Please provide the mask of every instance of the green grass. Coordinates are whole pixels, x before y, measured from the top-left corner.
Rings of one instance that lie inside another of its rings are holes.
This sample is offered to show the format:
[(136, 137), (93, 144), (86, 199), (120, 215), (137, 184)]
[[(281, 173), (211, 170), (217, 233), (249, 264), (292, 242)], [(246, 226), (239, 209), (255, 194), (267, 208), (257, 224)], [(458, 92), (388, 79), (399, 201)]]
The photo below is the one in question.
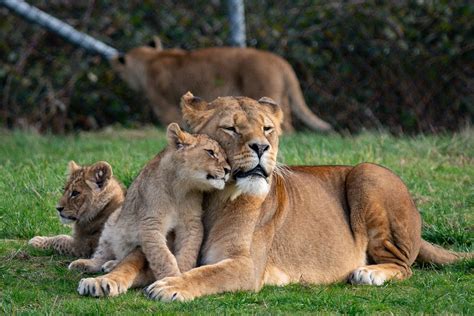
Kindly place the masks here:
[[(25, 244), (34, 235), (50, 235), (69, 232), (69, 228), (59, 223), (54, 208), (64, 182), (67, 162), (72, 159), (84, 164), (106, 159), (111, 163), (118, 178), (129, 185), (142, 166), (165, 145), (164, 132), (151, 129), (139, 131), (116, 130), (105, 132), (64, 137), (52, 136), (38, 136), (30, 133), (0, 131), (0, 313), (69, 313), (73, 314), (146, 313), (256, 313), (331, 312), (351, 314), (373, 312), (396, 313), (474, 313), (474, 265), (472, 261), (445, 267), (415, 267), (413, 278), (403, 282), (392, 282), (380, 287), (356, 286), (337, 284), (328, 286), (294, 285), (281, 288), (267, 286), (259, 293), (238, 293), (210, 296), (187, 303), (164, 304), (146, 299), (140, 290), (133, 290), (125, 295), (111, 299), (96, 299), (79, 296), (75, 291), (82, 274), (66, 270), (71, 257), (57, 255), (52, 252), (35, 250)], [(300, 134), (284, 137), (281, 142), (280, 161), (289, 164), (355, 164), (365, 160), (385, 165), (401, 176), (413, 194), (424, 220), (423, 237), (455, 250), (473, 251), (474, 228), (474, 130), (467, 130), (460, 134), (395, 138), (385, 134), (364, 134), (355, 137), (325, 136), (310, 134)]]

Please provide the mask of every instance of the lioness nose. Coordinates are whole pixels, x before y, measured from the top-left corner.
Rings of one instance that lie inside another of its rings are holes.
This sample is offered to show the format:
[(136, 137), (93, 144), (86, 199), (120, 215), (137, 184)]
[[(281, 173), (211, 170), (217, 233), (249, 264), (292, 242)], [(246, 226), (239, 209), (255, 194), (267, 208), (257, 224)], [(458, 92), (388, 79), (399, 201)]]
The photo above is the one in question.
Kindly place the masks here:
[(59, 206), (55, 208), (58, 210), (56, 211), (60, 212), (64, 210), (64, 207), (61, 207)]
[(264, 152), (268, 150), (270, 146), (267, 144), (252, 143), (248, 145), (252, 150), (256, 152), (258, 157), (260, 158), (264, 153)]

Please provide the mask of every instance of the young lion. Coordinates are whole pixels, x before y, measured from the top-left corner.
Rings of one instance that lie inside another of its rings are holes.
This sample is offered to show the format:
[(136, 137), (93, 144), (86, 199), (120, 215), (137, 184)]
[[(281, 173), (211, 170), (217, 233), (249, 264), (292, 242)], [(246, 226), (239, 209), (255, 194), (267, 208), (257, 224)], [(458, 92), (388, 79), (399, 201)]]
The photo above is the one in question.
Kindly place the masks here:
[[(120, 214), (111, 218), (104, 229), (98, 248), (92, 259), (82, 259), (71, 263), (70, 269), (79, 269), (91, 272), (97, 271), (102, 267), (107, 271), (136, 248), (140, 246), (148, 261), (156, 280), (168, 276), (176, 276), (195, 267), (203, 235), (203, 229), (201, 220), (203, 192), (218, 189), (223, 189), (230, 172), (230, 167), (226, 160), (226, 155), (217, 142), (204, 135), (193, 135), (183, 132), (175, 122), (167, 127), (168, 147), (146, 165), (129, 189)], [(81, 295), (92, 294), (87, 292), (89, 282), (94, 282), (93, 278), (81, 280), (78, 290)], [(171, 231), (175, 232), (174, 256), (167, 245), (166, 238)]]
[(79, 257), (90, 257), (96, 248), (105, 223), (110, 216), (121, 206), (124, 200), (125, 192), (125, 188), (116, 178), (112, 176), (112, 168), (107, 162), (101, 161), (89, 166), (82, 167), (71, 160), (68, 165), (69, 175), (65, 186), (64, 193), (59, 202), (56, 208), (61, 221), (63, 224), (73, 223), (73, 235), (60, 235), (51, 237), (37, 236), (30, 240), (29, 244), (36, 248), (46, 249), (51, 248), (63, 254), (68, 254)]

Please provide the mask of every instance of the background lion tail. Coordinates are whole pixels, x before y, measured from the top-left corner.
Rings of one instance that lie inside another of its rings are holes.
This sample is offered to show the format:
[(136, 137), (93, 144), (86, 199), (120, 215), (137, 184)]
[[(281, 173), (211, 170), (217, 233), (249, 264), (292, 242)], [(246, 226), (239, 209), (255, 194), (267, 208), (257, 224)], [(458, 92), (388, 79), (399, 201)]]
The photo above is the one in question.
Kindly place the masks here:
[(286, 77), (287, 88), (289, 101), (289, 106), (292, 113), (310, 129), (316, 131), (321, 131), (326, 132), (332, 130), (332, 126), (328, 123), (323, 120), (313, 113), (308, 107), (305, 101), (300, 87), (299, 82), (293, 70), (290, 65), (288, 71), (289, 71)]
[(419, 253), (416, 259), (416, 262), (423, 263), (431, 263), (443, 265), (453, 263), (459, 261), (463, 259), (470, 259), (474, 258), (474, 253), (463, 253), (451, 251), (443, 248), (439, 246), (428, 242), (423, 239), (422, 241)]

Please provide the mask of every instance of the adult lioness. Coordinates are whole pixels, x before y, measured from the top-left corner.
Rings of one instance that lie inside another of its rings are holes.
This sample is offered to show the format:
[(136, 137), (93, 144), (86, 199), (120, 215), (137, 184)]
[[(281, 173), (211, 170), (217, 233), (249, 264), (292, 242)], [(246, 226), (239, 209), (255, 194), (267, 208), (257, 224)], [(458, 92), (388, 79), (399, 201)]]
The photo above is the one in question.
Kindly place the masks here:
[[(165, 300), (190, 300), (200, 296), (229, 291), (244, 290), (258, 291), (264, 284), (284, 285), (291, 282), (328, 283), (349, 279), (352, 283), (379, 285), (390, 279), (404, 279), (412, 274), (410, 267), (415, 260), (445, 264), (473, 254), (459, 254), (442, 249), (422, 240), (420, 216), (403, 182), (389, 170), (373, 164), (366, 163), (355, 166), (307, 166), (275, 168), (282, 111), (272, 100), (264, 98), (257, 101), (247, 98), (224, 97), (208, 103), (188, 94), (183, 97), (182, 105), (184, 117), (194, 131), (207, 134), (218, 141), (226, 151), (234, 176), (223, 191), (208, 195), (204, 209), (205, 240), (202, 249), (203, 266), (193, 269), (177, 277), (166, 278), (150, 285), (147, 290), (150, 297)], [(112, 283), (144, 285), (144, 260), (137, 254), (132, 254), (107, 277), (105, 285)]]
[(250, 48), (242, 48), (220, 47), (188, 51), (177, 49), (171, 49), (163, 50), (160, 41), (156, 39), (153, 46), (145, 46), (134, 48), (123, 56), (115, 58), (112, 62), (113, 68), (130, 87), (138, 91), (144, 91), (152, 106), (154, 113), (162, 123), (180, 122), (182, 117), (177, 106), (182, 95), (187, 91), (191, 91), (207, 99), (212, 100), (219, 96), (232, 95), (242, 95), (257, 98), (263, 95), (271, 97), (280, 104), (285, 115), (283, 126), (284, 131), (293, 131), (291, 116), (292, 113), (309, 128), (318, 131), (326, 131), (331, 129), (330, 125), (319, 118), (307, 107), (296, 76), (290, 64), (280, 57), (271, 53)]

